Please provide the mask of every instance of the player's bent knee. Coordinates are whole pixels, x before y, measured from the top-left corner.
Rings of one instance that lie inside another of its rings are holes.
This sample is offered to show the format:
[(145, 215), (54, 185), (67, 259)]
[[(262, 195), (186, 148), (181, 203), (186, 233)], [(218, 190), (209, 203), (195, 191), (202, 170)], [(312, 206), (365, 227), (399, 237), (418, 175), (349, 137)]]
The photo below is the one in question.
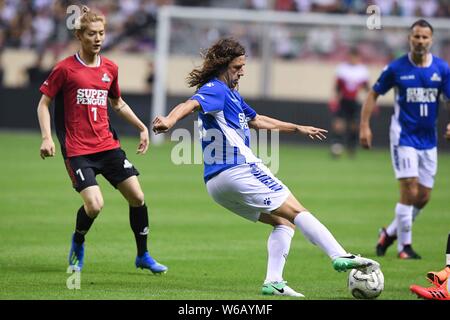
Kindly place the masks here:
[(412, 183), (407, 183), (409, 184), (404, 184), (401, 189), (401, 202), (413, 205), (414, 204), (419, 200), (418, 198), (419, 194), (418, 190), (417, 185), (416, 185)]
[(139, 207), (144, 205), (145, 201), (145, 197), (143, 192), (133, 193), (127, 200), (128, 200), (130, 206), (135, 207)]
[(103, 201), (104, 200), (95, 200), (87, 203), (85, 205), (86, 214), (90, 217), (92, 218), (96, 218), (98, 216), (102, 209), (104, 204)]
[(418, 201), (419, 197), (419, 194), (417, 189), (412, 189), (408, 191), (407, 196), (409, 200), (409, 202), (413, 204)]
[(417, 200), (414, 205), (416, 208), (420, 209), (424, 208), (429, 201), (430, 199), (430, 195), (421, 195)]
[(98, 216), (101, 211), (101, 208), (97, 207), (87, 207), (86, 213), (90, 218), (94, 219)]
[(278, 224), (280, 225), (291, 228), (294, 232), (295, 230), (295, 224), (294, 224), (289, 221), (285, 219), (283, 219), (284, 221)]

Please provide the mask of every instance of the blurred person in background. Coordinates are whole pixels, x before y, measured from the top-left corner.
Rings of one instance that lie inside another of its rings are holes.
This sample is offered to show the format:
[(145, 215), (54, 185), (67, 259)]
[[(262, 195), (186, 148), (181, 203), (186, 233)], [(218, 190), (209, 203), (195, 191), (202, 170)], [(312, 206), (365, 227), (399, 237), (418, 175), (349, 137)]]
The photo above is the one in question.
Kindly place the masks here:
[(356, 147), (358, 143), (359, 121), (359, 117), (361, 105), (357, 98), (361, 90), (369, 91), (369, 73), (367, 67), (361, 63), (361, 57), (357, 48), (352, 47), (349, 52), (349, 57), (348, 61), (338, 65), (336, 72), (335, 91), (335, 95), (331, 100), (329, 106), (332, 113), (331, 153), (333, 157), (340, 157), (346, 149), (352, 157), (355, 153)]
[[(427, 20), (420, 19), (412, 24), (408, 38), (410, 51), (385, 67), (377, 81), (368, 94), (362, 109), (360, 125), (360, 143), (365, 148), (370, 148), (372, 144), (372, 134), (370, 126), (370, 119), (378, 97), (388, 92), (391, 88), (395, 88), (395, 104), (390, 129), (391, 158), (395, 176), (399, 182), (400, 198), (395, 207), (395, 217), (388, 227), (381, 229), (376, 247), (376, 255), (384, 256), (388, 248), (398, 239), (397, 250), (399, 259), (418, 259), (422, 257), (412, 249), (412, 228), (413, 222), (430, 199), (431, 194), (437, 169), (437, 120), (439, 108), (439, 100), (442, 93), (448, 100), (450, 96), (450, 68), (446, 61), (430, 53), (433, 40), (433, 28)], [(446, 129), (445, 137), (450, 140), (450, 122)]]
[(311, 10), (312, 12), (331, 13), (336, 13), (340, 12), (342, 5), (339, 0), (311, 0)]
[(47, 78), (51, 70), (47, 70), (43, 65), (43, 53), (37, 55), (34, 64), (27, 68), (26, 70), (28, 77), (29, 85), (32, 86), (40, 86)]
[(70, 33), (66, 25), (66, 12), (68, 5), (67, 1), (55, 1), (52, 6), (53, 24), (54, 28), (52, 33), (48, 40), (48, 45), (47, 50), (50, 50), (53, 56), (54, 64), (58, 61), (59, 57), (63, 51), (67, 49), (72, 42), (73, 38)]
[(5, 38), (5, 32), (0, 23), (0, 88), (4, 87), (3, 86), (3, 79), (4, 75), (3, 66), (2, 56), (4, 48)]

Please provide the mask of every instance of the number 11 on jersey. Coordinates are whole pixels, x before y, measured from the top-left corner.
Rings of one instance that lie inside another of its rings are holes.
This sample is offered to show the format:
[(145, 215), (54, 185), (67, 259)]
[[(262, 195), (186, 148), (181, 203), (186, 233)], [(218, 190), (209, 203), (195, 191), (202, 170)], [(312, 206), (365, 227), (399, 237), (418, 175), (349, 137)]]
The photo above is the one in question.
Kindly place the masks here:
[(420, 104), (420, 116), (423, 117), (427, 117), (428, 115), (428, 105), (426, 104)]

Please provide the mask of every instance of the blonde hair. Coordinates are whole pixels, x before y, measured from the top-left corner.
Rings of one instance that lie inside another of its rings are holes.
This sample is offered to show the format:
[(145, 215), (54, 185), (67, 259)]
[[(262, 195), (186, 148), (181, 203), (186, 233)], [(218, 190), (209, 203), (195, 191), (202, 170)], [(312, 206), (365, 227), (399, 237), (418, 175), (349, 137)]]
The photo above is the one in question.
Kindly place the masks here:
[(91, 11), (87, 6), (83, 5), (81, 9), (82, 13), (75, 21), (75, 32), (78, 33), (83, 33), (87, 28), (89, 24), (89, 23), (96, 22), (102, 22), (105, 27), (106, 27), (106, 19), (104, 15)]

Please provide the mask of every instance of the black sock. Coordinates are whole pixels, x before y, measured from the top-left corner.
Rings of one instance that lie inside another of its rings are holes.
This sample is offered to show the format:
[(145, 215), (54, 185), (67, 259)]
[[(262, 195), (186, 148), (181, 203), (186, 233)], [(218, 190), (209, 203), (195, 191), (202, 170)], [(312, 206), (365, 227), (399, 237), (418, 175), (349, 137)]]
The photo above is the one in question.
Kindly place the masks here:
[(145, 204), (140, 207), (130, 207), (129, 213), (130, 219), (130, 224), (135, 236), (137, 248), (137, 254), (140, 258), (147, 250), (147, 235), (149, 231), (148, 214), (147, 208)]
[(344, 134), (335, 132), (332, 132), (331, 135), (331, 139), (330, 139), (332, 144), (344, 144)]
[(79, 244), (82, 244), (85, 240), (85, 235), (89, 230), (93, 223), (95, 219), (90, 218), (86, 213), (83, 205), (82, 207), (78, 210), (76, 222), (76, 227), (74, 235), (74, 241)]
[(341, 133), (334, 131), (332, 131), (330, 135), (331, 149), (331, 154), (334, 156), (339, 156), (343, 153), (344, 149), (343, 150), (344, 146), (343, 144), (344, 142), (344, 135)]
[(347, 147), (350, 153), (354, 153), (356, 149), (358, 142), (359, 137), (359, 133), (356, 131), (350, 131), (348, 135)]

